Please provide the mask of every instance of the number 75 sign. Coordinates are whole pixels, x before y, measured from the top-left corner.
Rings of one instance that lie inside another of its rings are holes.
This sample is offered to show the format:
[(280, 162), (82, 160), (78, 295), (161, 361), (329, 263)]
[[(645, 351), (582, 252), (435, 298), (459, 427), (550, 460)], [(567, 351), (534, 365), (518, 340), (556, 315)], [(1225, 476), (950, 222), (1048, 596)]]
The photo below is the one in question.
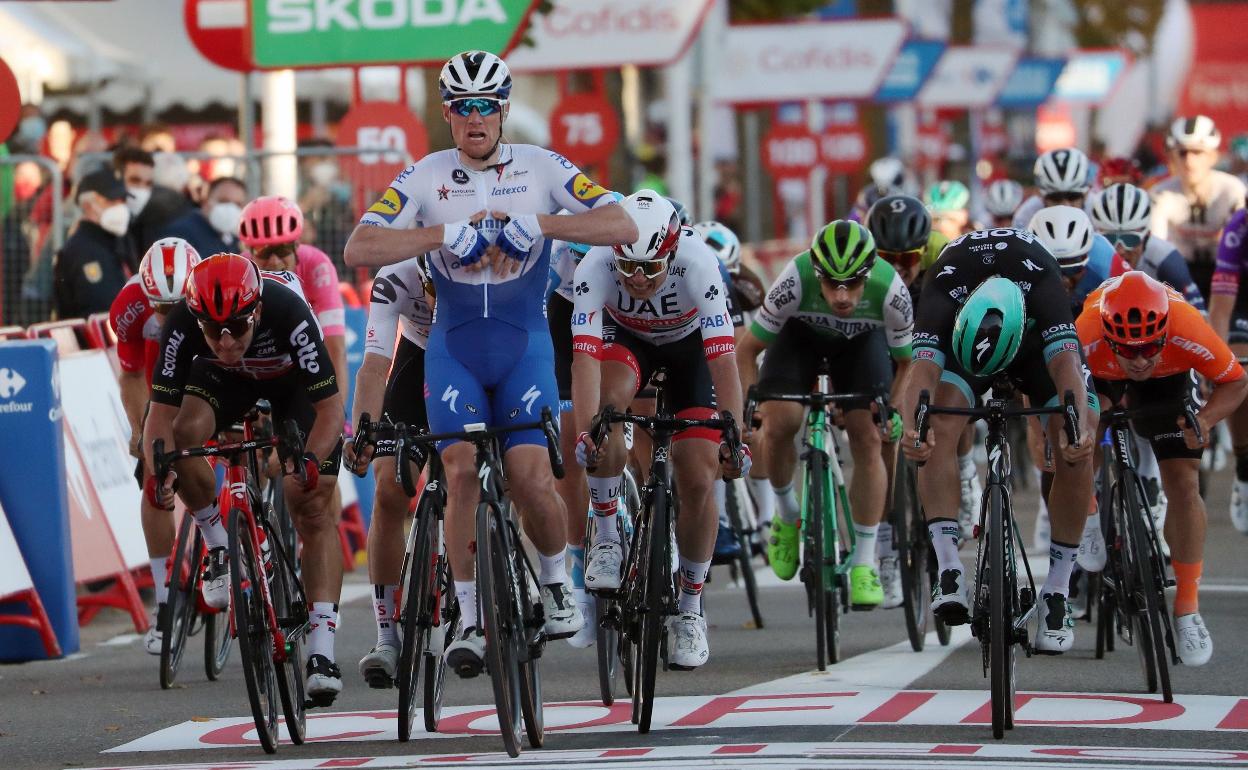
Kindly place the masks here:
[(599, 165), (608, 161), (619, 138), (619, 124), (614, 109), (604, 96), (598, 93), (572, 93), (564, 96), (551, 113), (550, 120), (551, 147), (579, 166)]

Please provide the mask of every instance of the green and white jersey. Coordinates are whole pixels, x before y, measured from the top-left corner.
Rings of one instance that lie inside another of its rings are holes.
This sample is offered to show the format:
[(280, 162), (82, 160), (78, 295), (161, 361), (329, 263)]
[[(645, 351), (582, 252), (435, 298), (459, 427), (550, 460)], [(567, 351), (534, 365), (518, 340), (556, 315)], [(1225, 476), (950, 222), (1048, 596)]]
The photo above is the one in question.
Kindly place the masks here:
[(795, 319), (807, 324), (819, 334), (835, 338), (853, 338), (883, 327), (892, 358), (903, 359), (911, 356), (913, 313), (911, 298), (901, 278), (885, 260), (877, 259), (868, 278), (861, 300), (853, 315), (845, 319), (836, 315), (820, 291), (819, 279), (813, 269), (810, 252), (806, 250), (789, 262), (772, 285), (751, 327), (753, 334), (765, 342), (772, 343), (788, 320)]

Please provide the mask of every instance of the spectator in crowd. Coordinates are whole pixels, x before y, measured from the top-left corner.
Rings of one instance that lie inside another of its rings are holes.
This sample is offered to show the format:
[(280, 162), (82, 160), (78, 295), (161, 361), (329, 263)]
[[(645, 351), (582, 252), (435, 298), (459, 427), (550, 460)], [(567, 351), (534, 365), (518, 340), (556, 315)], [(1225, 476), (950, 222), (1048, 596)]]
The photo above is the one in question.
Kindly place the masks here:
[(153, 154), (154, 165), (153, 174), (153, 180), (154, 184), (174, 191), (180, 195), (186, 205), (194, 204), (190, 194), (189, 187), (192, 175), (186, 160), (178, 153), (160, 151)]
[(237, 233), (243, 206), (247, 200), (246, 185), (239, 179), (231, 177), (220, 177), (211, 182), (202, 204), (170, 223), (159, 233), (157, 237), (179, 237), (189, 242), (201, 256), (207, 257), (217, 253), (226, 252), (238, 253), (240, 245)]
[[(303, 241), (318, 248), (329, 256), (341, 276), (350, 274), (343, 258), (344, 247), (356, 221), (350, 202), (350, 186), (341, 180), (339, 167), (335, 155), (305, 155), (300, 157), (300, 176), (304, 189), (297, 202), (305, 217)], [(334, 146), (329, 140), (318, 138), (300, 143), (300, 149)]]
[(155, 161), (152, 153), (133, 147), (116, 150), (113, 159), (113, 168), (126, 186), (128, 197), (126, 202), (131, 214), (130, 238), (135, 264), (157, 238), (157, 233), (172, 221), (188, 212), (190, 204), (182, 194), (165, 187), (156, 185), (154, 181)]
[(174, 137), (169, 127), (163, 124), (156, 123), (143, 126), (140, 130), (138, 137), (138, 145), (140, 149), (153, 154), (161, 152), (172, 153), (177, 149)]
[(38, 106), (33, 104), (26, 104), (21, 107), (20, 119), (15, 131), (8, 141), (9, 150), (13, 154), (41, 154), (45, 137), (48, 131), (48, 126)]
[(26, 161), (15, 165), (13, 171), (13, 201), (0, 224), (0, 277), (2, 281), (1, 301), (4, 325), (25, 325), (40, 318), (29, 313), (23, 301), (22, 289), (25, 278), (48, 242), (49, 227), (40, 225), (39, 218), (33, 215), (47, 181), (43, 170), (36, 162)]
[(74, 232), (56, 256), (53, 268), (54, 305), (58, 318), (84, 318), (92, 313), (108, 311), (113, 301), (136, 267), (130, 260), (125, 238), (130, 222), (126, 186), (110, 169), (104, 169), (87, 174), (79, 181), (75, 198), (81, 212), (81, 218)]

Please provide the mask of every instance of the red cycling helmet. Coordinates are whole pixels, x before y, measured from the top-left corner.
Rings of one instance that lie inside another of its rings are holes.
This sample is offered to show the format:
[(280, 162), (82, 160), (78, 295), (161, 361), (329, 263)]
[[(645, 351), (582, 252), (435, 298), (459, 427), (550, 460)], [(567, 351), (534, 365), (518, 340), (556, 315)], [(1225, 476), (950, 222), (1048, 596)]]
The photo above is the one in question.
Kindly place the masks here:
[(229, 253), (217, 253), (200, 262), (190, 273), (185, 287), (187, 308), (200, 320), (223, 324), (252, 312), (261, 299), (262, 283), (259, 269), (252, 260), (237, 254)]
[(1133, 270), (1111, 280), (1102, 291), (1100, 311), (1104, 337), (1115, 344), (1136, 345), (1153, 342), (1166, 336), (1170, 297), (1164, 285), (1141, 271)]
[(1107, 187), (1113, 183), (1125, 181), (1130, 184), (1138, 186), (1142, 180), (1143, 174), (1137, 161), (1131, 157), (1108, 157), (1101, 161), (1098, 178), (1103, 187)]
[(298, 240), (303, 230), (304, 219), (301, 211), (295, 203), (281, 196), (263, 196), (248, 203), (242, 212), (239, 227), (239, 235), (243, 244), (253, 250), (261, 247), (291, 243)]

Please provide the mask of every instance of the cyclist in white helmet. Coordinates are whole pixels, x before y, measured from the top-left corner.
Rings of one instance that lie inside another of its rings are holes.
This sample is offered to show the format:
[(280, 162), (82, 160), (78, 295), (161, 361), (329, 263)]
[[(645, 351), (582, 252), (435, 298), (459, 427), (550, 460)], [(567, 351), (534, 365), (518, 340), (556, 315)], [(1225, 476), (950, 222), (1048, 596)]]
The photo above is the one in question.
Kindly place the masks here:
[(987, 187), (983, 204), (985, 212), (991, 219), (991, 227), (998, 228), (1012, 226), (1014, 215), (1023, 202), (1025, 193), (1022, 185), (1012, 179), (1000, 179), (993, 182)]
[(1037, 158), (1033, 171), (1038, 195), (1033, 195), (1020, 205), (1014, 215), (1013, 225), (1026, 230), (1032, 218), (1040, 209), (1051, 206), (1062, 205), (1086, 208), (1087, 195), (1092, 185), (1089, 158), (1078, 148), (1063, 148), (1045, 152)]

